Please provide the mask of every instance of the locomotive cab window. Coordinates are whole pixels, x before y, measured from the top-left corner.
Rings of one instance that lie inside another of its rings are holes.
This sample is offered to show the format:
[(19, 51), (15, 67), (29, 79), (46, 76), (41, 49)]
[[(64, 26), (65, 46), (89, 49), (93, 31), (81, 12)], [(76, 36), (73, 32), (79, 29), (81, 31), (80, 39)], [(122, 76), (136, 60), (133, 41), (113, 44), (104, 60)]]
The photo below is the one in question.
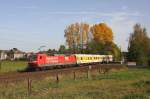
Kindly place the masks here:
[(35, 61), (37, 59), (37, 55), (32, 55), (29, 57), (29, 61)]
[(40, 59), (42, 59), (42, 56), (40, 56)]

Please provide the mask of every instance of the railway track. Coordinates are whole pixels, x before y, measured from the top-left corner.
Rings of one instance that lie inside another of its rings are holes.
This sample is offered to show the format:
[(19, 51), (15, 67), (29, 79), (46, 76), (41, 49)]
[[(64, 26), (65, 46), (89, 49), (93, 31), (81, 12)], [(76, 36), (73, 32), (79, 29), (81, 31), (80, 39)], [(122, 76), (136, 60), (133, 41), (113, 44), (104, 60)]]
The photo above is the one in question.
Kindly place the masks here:
[(106, 72), (111, 69), (113, 68), (117, 69), (121, 69), (123, 66), (124, 65), (116, 64), (99, 64), (95, 65), (89, 65), (85, 66), (73, 67), (60, 69), (48, 70), (44, 71), (30, 72), (12, 72), (8, 73), (0, 74), (0, 83), (3, 82), (9, 82), (23, 80), (30, 78), (31, 79), (37, 79), (46, 77), (50, 75), (56, 75), (60, 73), (66, 74), (76, 71), (80, 71), (85, 72), (90, 69), (90, 70), (94, 70), (99, 69), (104, 70), (104, 72)]

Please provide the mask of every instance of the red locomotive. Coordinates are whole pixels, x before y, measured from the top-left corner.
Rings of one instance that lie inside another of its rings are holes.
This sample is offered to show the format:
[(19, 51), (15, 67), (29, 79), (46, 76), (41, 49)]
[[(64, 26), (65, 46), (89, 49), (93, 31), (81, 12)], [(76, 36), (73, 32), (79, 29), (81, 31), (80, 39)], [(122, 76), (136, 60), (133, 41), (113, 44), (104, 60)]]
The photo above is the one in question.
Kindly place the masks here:
[(62, 56), (48, 56), (45, 54), (35, 54), (37, 55), (32, 55), (32, 57), (30, 59), (29, 63), (28, 63), (30, 68), (42, 69), (44, 67), (53, 67), (51, 66), (55, 67), (58, 66), (69, 65), (76, 64), (76, 57), (74, 55), (66, 56), (60, 55)]

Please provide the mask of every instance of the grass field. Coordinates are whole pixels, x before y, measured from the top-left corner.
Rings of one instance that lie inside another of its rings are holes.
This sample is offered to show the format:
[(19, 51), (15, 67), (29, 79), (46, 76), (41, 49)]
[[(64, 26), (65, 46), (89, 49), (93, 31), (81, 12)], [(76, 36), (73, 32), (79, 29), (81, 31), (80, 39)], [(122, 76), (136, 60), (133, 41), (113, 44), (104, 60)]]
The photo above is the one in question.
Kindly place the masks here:
[(1, 64), (0, 69), (0, 73), (9, 72), (21, 70), (25, 69), (27, 65), (27, 62), (25, 61), (2, 61)]
[(27, 81), (21, 82), (12, 83), (7, 85), (0, 85), (0, 98), (3, 99), (54, 99), (149, 99), (150, 97), (150, 69), (129, 69), (127, 70), (111, 72), (109, 74), (103, 75), (105, 74), (100, 74), (96, 72), (91, 73), (91, 78), (89, 79), (86, 77), (86, 73), (78, 73), (77, 78), (78, 79), (74, 80), (72, 74), (62, 75), (59, 77), (61, 78), (59, 83), (58, 84), (55, 82), (56, 78), (52, 77), (53, 76), (48, 77), (43, 80), (38, 80), (40, 81), (34, 80), (32, 82), (32, 92), (30, 96), (28, 96), (27, 91)]

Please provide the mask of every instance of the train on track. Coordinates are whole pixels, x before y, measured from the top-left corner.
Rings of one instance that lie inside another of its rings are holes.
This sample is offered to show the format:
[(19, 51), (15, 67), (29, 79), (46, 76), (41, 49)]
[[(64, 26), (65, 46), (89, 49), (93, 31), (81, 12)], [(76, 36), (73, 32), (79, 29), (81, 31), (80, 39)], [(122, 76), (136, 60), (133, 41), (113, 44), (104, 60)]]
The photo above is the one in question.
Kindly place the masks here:
[(39, 54), (32, 55), (29, 60), (28, 65), (29, 65), (28, 68), (31, 69), (39, 70), (52, 68), (59, 67), (63, 67), (78, 66), (88, 64), (92, 64), (101, 63), (99, 64), (105, 63), (109, 63), (113, 61), (113, 56), (111, 55), (101, 55), (85, 54), (80, 54), (64, 55), (48, 56), (46, 54), (42, 54), (38, 53)]

